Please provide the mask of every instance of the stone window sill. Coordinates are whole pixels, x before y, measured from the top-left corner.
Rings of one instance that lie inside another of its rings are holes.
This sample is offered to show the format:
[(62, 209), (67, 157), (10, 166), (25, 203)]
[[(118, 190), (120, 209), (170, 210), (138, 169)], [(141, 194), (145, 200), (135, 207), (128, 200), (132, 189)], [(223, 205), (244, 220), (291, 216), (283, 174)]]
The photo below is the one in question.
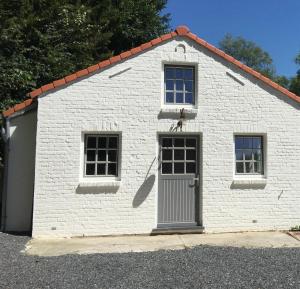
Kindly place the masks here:
[(162, 109), (161, 107), (160, 113), (165, 114), (172, 114), (177, 113), (175, 114), (180, 114), (180, 110), (183, 108), (184, 108), (184, 114), (189, 115), (196, 115), (198, 113), (198, 109), (197, 108), (193, 108), (187, 107), (189, 108), (184, 107), (163, 107)]
[(110, 181), (83, 181), (79, 183), (78, 187), (81, 188), (119, 188), (121, 183), (121, 181), (112, 180)]
[(265, 178), (237, 178), (232, 180), (232, 188), (264, 188), (267, 184), (267, 179)]

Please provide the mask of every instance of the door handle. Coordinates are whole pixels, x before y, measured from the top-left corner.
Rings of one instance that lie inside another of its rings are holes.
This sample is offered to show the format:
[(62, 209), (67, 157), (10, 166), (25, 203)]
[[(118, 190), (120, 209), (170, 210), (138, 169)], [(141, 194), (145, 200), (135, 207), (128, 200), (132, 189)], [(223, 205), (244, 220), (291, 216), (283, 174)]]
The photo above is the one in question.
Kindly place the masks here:
[(195, 181), (199, 181), (199, 177), (196, 177), (192, 179)]

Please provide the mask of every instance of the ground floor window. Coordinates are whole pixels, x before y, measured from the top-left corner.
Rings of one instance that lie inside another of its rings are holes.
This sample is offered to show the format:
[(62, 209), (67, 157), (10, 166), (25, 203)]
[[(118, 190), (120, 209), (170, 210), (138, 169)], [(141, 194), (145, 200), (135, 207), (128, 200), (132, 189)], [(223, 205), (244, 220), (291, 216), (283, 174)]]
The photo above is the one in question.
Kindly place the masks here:
[(84, 162), (85, 176), (118, 176), (119, 149), (119, 137), (118, 135), (100, 134), (98, 135), (85, 135), (85, 153)]
[(250, 136), (237, 135), (235, 138), (235, 158), (236, 168), (235, 170), (236, 174), (258, 174), (262, 175), (264, 172), (264, 165), (263, 160), (264, 162), (263, 149), (263, 137), (255, 135), (256, 136)]

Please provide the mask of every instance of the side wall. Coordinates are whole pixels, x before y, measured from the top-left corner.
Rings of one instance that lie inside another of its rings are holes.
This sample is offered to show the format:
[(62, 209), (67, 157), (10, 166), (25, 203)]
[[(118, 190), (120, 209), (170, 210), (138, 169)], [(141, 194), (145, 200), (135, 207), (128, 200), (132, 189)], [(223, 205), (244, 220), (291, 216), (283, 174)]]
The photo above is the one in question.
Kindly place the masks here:
[(5, 231), (31, 231), (32, 221), (32, 207), (34, 187), (34, 180), (36, 131), (37, 111), (32, 111), (11, 119), (10, 124), (9, 154), (8, 161), (7, 190), (6, 212), (5, 227)]
[[(200, 212), (206, 232), (287, 229), (300, 223), (300, 106), (288, 98), (193, 42), (178, 37), (172, 40), (104, 70), (51, 93), (39, 99), (35, 193), (33, 227), (33, 236), (60, 236), (150, 233), (157, 224), (157, 170), (158, 134), (166, 134), (178, 122), (179, 112), (171, 114), (162, 110), (163, 86), (163, 63), (195, 65), (197, 71), (196, 80), (197, 103), (194, 114), (184, 123), (183, 132), (200, 136), (202, 144), (201, 175), (202, 197), (202, 208)], [(80, 186), (82, 179), (83, 137), (84, 132), (99, 133), (120, 133), (122, 141), (120, 187), (111, 187), (115, 184), (99, 184), (83, 190)], [(266, 158), (266, 172), (263, 185), (253, 183), (236, 184), (234, 169), (234, 134), (259, 133), (265, 136)]]

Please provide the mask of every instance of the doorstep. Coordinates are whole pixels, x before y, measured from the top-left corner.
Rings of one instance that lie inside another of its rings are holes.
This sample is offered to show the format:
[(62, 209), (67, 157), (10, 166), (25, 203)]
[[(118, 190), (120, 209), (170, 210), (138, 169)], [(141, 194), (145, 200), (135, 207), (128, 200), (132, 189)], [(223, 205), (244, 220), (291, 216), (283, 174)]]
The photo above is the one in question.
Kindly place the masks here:
[(193, 227), (165, 227), (157, 228), (153, 229), (150, 235), (153, 236), (158, 235), (162, 235), (181, 234), (202, 234), (204, 231), (204, 227), (200, 226), (195, 226)]

